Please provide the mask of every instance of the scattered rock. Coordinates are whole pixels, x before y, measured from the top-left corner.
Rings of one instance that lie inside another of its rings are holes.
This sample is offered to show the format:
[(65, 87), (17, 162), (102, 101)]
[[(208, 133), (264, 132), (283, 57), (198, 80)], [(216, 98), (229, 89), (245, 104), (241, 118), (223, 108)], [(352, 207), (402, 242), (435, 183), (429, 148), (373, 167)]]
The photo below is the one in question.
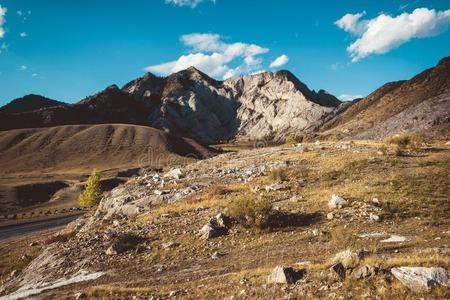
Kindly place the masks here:
[(276, 183), (266, 186), (265, 187), (266, 192), (272, 192), (282, 190), (286, 188), (286, 185), (281, 183)]
[(184, 177), (183, 173), (182, 173), (181, 169), (177, 168), (171, 170), (164, 175), (165, 178), (171, 178), (179, 180), (180, 179)]
[(370, 213), (369, 218), (371, 221), (379, 222), (380, 220), (380, 216), (372, 213)]
[(352, 273), (353, 278), (357, 279), (361, 279), (376, 275), (377, 269), (376, 267), (370, 266), (365, 265), (358, 268)]
[(338, 253), (334, 256), (333, 261), (333, 262), (337, 263), (341, 263), (344, 267), (345, 268), (353, 268), (357, 266), (359, 262), (360, 258), (359, 254), (348, 249), (346, 250)]
[(219, 227), (221, 227), (228, 228), (230, 225), (230, 220), (226, 215), (221, 212), (222, 213), (218, 213), (215, 217), (215, 221)]
[(399, 235), (397, 235), (393, 234), (395, 235), (390, 235), (390, 237), (386, 239), (380, 241), (383, 243), (386, 243), (401, 242), (407, 241), (408, 239), (407, 237)]
[(329, 268), (330, 273), (330, 277), (334, 279), (341, 280), (345, 279), (346, 275), (346, 269), (343, 265), (342, 263), (336, 263)]
[(373, 198), (372, 200), (372, 204), (375, 206), (380, 206), (380, 202), (378, 198)]
[(400, 267), (396, 268), (392, 268), (391, 273), (406, 286), (412, 289), (430, 289), (439, 286), (450, 286), (450, 278), (447, 272), (444, 268), (438, 267)]
[(287, 284), (291, 284), (295, 283), (297, 279), (297, 275), (293, 268), (290, 267), (278, 266), (273, 269), (271, 273), (268, 277), (267, 282), (270, 283)]
[(122, 247), (120, 247), (120, 245), (116, 243), (114, 243), (107, 249), (105, 253), (108, 255), (116, 255), (122, 253), (123, 251)]
[(28, 245), (31, 247), (37, 246), (38, 244), (38, 242), (34, 241), (33, 241)]
[(163, 249), (169, 249), (177, 247), (180, 244), (171, 241), (170, 242), (164, 243), (162, 245)]
[(74, 297), (75, 300), (83, 300), (87, 299), (87, 295), (86, 294), (82, 292), (79, 292), (75, 294)]
[(19, 271), (18, 270), (14, 270), (10, 273), (10, 277), (16, 277), (19, 273)]
[(331, 209), (342, 208), (346, 206), (347, 205), (347, 201), (343, 198), (334, 194), (333, 194), (331, 198), (328, 203), (328, 207)]
[(328, 220), (332, 220), (334, 217), (333, 212), (332, 214), (331, 212), (327, 214), (327, 218)]
[(223, 256), (225, 255), (219, 252), (215, 251), (211, 256), (212, 259), (218, 259)]
[(161, 196), (162, 195), (168, 194), (169, 192), (170, 191), (160, 190), (154, 190), (154, 194), (157, 195)]
[(229, 223), (229, 219), (222, 213), (219, 213), (200, 229), (199, 233), (202, 238), (207, 239), (208, 239), (220, 236), (225, 234), (228, 230)]

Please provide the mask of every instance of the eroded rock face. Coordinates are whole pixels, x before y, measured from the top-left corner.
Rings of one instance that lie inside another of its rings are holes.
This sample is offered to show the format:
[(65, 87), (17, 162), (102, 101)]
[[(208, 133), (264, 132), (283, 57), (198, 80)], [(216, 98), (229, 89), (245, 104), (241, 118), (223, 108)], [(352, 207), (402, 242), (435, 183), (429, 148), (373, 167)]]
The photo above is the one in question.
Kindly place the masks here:
[(287, 71), (267, 72), (255, 75), (231, 78), (222, 82), (212, 79), (193, 67), (164, 78), (157, 78), (151, 74), (147, 74), (143, 77), (135, 80), (124, 86), (123, 90), (144, 102), (152, 111), (148, 119), (150, 126), (189, 136), (195, 139), (209, 143), (232, 138), (261, 139), (276, 134), (279, 139), (293, 131), (297, 132), (307, 130), (310, 125), (332, 111), (340, 102), (333, 96), (321, 90), (317, 93), (310, 90), (291, 73)]

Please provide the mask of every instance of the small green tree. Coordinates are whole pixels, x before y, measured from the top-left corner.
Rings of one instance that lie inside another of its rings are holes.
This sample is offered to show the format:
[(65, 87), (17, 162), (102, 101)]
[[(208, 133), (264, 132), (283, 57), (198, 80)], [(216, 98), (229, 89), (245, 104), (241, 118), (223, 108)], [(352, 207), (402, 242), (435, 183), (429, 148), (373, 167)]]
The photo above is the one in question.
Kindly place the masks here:
[(290, 145), (296, 144), (302, 142), (302, 138), (299, 136), (293, 133), (291, 133), (286, 137), (285, 142), (285, 144)]
[(97, 205), (100, 201), (102, 196), (102, 192), (100, 184), (100, 176), (96, 170), (94, 169), (91, 174), (87, 181), (85, 188), (81, 195), (79, 197), (79, 202), (81, 206), (90, 206)]

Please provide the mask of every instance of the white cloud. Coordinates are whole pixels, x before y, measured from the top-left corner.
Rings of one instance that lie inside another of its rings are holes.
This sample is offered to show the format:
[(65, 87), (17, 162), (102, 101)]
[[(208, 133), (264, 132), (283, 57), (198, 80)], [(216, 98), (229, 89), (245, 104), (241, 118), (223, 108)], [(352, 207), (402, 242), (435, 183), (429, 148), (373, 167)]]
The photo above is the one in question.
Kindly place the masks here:
[(197, 5), (203, 2), (214, 2), (215, 4), (215, 0), (165, 0), (166, 3), (171, 4), (182, 7), (183, 6), (187, 6), (193, 8), (197, 7)]
[(434, 9), (422, 8), (417, 8), (411, 14), (403, 13), (394, 17), (382, 13), (378, 17), (367, 20), (360, 20), (364, 13), (346, 15), (336, 22), (336, 25), (346, 31), (357, 35), (359, 38), (348, 47), (347, 50), (352, 58), (353, 63), (372, 54), (384, 54), (395, 48), (396, 48), (414, 38), (423, 38), (437, 35), (446, 29), (450, 23), (450, 9), (445, 11), (435, 11)]
[(19, 69), (22, 71), (25, 71), (29, 68), (25, 65), (21, 65)]
[(24, 38), (28, 36), (26, 32), (22, 32), (18, 35), (23, 38)]
[(288, 56), (283, 54), (275, 59), (275, 60), (271, 62), (270, 67), (270, 68), (274, 68), (282, 66), (286, 64), (289, 60)]
[(355, 14), (350, 14), (350, 13), (343, 16), (343, 17), (334, 23), (340, 28), (347, 32), (356, 33), (362, 30), (364, 26), (364, 23), (360, 22), (360, 20), (366, 13), (364, 10), (363, 12)]
[(5, 17), (7, 10), (7, 8), (0, 5), (0, 38), (3, 38), (5, 34), (5, 30), (3, 26), (5, 22)]
[(345, 101), (351, 101), (355, 99), (362, 98), (364, 97), (361, 95), (360, 95), (343, 94), (338, 97), (340, 99), (338, 100)]
[[(255, 71), (261, 69), (262, 59), (257, 56), (267, 53), (269, 49), (253, 44), (249, 44), (240, 42), (236, 43), (225, 43), (220, 35), (216, 34), (207, 34), (195, 33), (193, 34), (184, 35), (179, 39), (184, 45), (190, 48), (191, 53), (180, 56), (177, 60), (157, 65), (150, 66), (145, 68), (146, 71), (159, 73), (165, 75), (176, 72), (194, 66), (213, 77), (225, 79), (234, 76)], [(238, 64), (236, 67), (231, 67), (229, 63)]]

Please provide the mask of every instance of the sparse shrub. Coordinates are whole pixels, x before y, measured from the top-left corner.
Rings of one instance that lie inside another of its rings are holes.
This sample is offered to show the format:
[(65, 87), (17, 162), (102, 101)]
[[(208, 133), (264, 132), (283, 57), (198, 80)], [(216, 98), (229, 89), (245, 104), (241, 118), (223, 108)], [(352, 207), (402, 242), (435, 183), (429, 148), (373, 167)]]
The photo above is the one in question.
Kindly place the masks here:
[(100, 201), (102, 196), (102, 192), (100, 184), (100, 176), (96, 170), (93, 170), (90, 176), (87, 181), (85, 189), (79, 198), (79, 202), (81, 206), (92, 206), (97, 205)]
[(229, 216), (240, 224), (245, 227), (251, 227), (262, 228), (266, 225), (270, 218), (272, 214), (272, 206), (267, 199), (262, 198), (257, 196), (253, 194), (243, 194), (238, 197), (228, 204), (226, 211)]
[(302, 142), (302, 138), (299, 136), (293, 133), (291, 133), (286, 137), (285, 144), (290, 145), (296, 144)]
[(282, 168), (278, 168), (280, 169), (275, 169), (270, 172), (269, 175), (270, 180), (274, 182), (279, 182), (286, 181), (288, 177), (287, 174), (286, 169)]
[(209, 193), (210, 196), (220, 196), (228, 194), (230, 191), (225, 187), (221, 185), (214, 185), (211, 189)]
[(381, 146), (383, 147), (379, 148), (379, 152), (383, 155), (387, 155), (388, 153), (388, 148), (385, 146)]
[(344, 226), (337, 226), (331, 230), (331, 239), (336, 248), (341, 250), (344, 249), (355, 249), (356, 247), (356, 239), (355, 237), (349, 228), (345, 228)]
[(395, 148), (394, 154), (396, 155), (394, 156), (404, 156), (405, 154), (405, 148), (403, 146), (397, 145)]
[(45, 240), (44, 241), (44, 245), (49, 245), (57, 242), (61, 242), (63, 243), (67, 241), (74, 236), (75, 236), (75, 232), (68, 232), (70, 233), (60, 234), (55, 234), (50, 236)]
[(422, 141), (422, 139), (420, 135), (416, 134), (404, 134), (396, 135), (386, 140), (387, 143), (396, 145), (395, 155), (399, 156), (404, 155), (404, 150), (409, 149), (413, 151), (418, 151), (420, 148)]

